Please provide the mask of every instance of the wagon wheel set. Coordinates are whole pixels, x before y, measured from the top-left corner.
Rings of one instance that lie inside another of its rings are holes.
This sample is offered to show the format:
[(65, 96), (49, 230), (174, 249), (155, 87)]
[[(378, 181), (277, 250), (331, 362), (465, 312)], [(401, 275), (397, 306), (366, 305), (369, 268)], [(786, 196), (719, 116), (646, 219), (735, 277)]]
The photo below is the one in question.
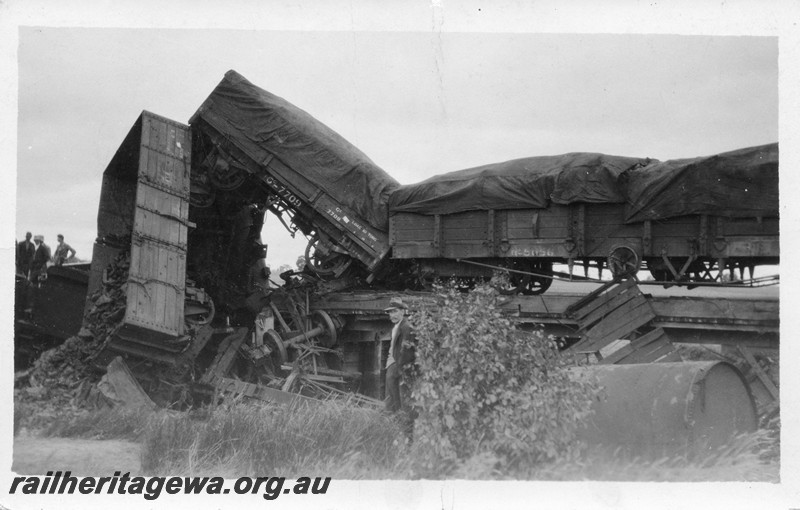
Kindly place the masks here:
[[(319, 384), (319, 379), (325, 379), (328, 384), (336, 384), (334, 375), (342, 375), (339, 371), (330, 368), (332, 358), (338, 358), (338, 353), (334, 349), (338, 342), (338, 333), (344, 325), (337, 317), (333, 317), (324, 311), (319, 310), (303, 315), (291, 296), (286, 295), (287, 299), (280, 299), (280, 307), (273, 303), (270, 307), (275, 321), (274, 328), (263, 329), (264, 323), (259, 323), (260, 317), (256, 321), (256, 327), (252, 336), (240, 351), (239, 359), (235, 366), (235, 377), (243, 381), (271, 386), (292, 392), (304, 392), (303, 387)], [(341, 383), (347, 382), (342, 378)]]
[[(735, 270), (739, 271), (738, 280), (745, 280), (745, 269), (752, 280), (754, 272), (754, 265), (746, 261), (700, 258), (696, 256), (682, 257), (670, 257), (663, 253), (661, 258), (649, 258), (645, 260), (646, 268), (654, 279), (659, 282), (696, 283), (721, 283), (724, 279), (724, 274), (726, 270), (730, 271), (731, 281), (736, 279)], [(615, 279), (625, 279), (635, 276), (642, 268), (642, 260), (636, 251), (629, 246), (623, 245), (613, 248), (608, 256), (607, 265)]]
[(309, 318), (312, 327), (304, 331), (285, 331), (280, 333), (274, 329), (270, 329), (264, 332), (262, 341), (269, 353), (270, 365), (268, 369), (273, 375), (278, 376), (286, 375), (285, 365), (299, 359), (305, 354), (315, 355), (325, 351), (336, 345), (338, 340), (337, 331), (341, 326), (325, 311), (313, 311)]
[(229, 161), (222, 157), (217, 151), (213, 151), (203, 161), (196, 170), (191, 173), (190, 188), (190, 204), (195, 207), (204, 208), (210, 207), (215, 201), (217, 191), (229, 192), (239, 189), (246, 181), (249, 174), (243, 167), (234, 161)]

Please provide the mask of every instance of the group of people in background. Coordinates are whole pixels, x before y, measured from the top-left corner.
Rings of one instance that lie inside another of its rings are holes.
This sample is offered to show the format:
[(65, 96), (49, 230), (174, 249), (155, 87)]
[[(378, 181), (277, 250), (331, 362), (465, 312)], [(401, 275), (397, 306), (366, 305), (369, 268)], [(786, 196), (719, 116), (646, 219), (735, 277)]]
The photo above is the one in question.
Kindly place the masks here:
[(63, 235), (57, 234), (58, 244), (53, 254), (51, 249), (44, 241), (44, 236), (40, 235), (32, 236), (31, 232), (27, 232), (24, 240), (18, 243), (16, 249), (16, 272), (33, 282), (37, 282), (46, 279), (46, 270), (51, 265), (61, 266), (69, 259), (75, 256), (76, 252), (69, 244), (65, 243)]

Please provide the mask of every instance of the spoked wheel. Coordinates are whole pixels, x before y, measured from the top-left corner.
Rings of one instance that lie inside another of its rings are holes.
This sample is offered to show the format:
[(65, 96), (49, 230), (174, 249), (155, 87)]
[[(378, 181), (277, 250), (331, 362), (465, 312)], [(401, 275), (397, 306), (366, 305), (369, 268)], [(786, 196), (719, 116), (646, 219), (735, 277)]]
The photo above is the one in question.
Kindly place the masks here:
[(331, 347), (335, 345), (338, 339), (336, 326), (328, 313), (321, 310), (316, 310), (311, 315), (311, 320), (315, 327), (320, 327), (325, 331), (316, 337), (317, 342), (324, 347)]
[(338, 253), (331, 250), (322, 242), (316, 233), (309, 241), (305, 251), (306, 266), (319, 275), (332, 275), (337, 274), (344, 270), (351, 262), (351, 258), (343, 254)]
[(640, 257), (634, 249), (626, 245), (621, 245), (613, 248), (610, 252), (607, 261), (608, 266), (612, 274), (615, 279), (626, 279), (632, 277), (638, 272), (640, 265)]
[(270, 350), (269, 358), (269, 362), (272, 373), (276, 376), (280, 376), (282, 373), (281, 365), (288, 362), (288, 352), (279, 333), (270, 329), (265, 332), (263, 336), (264, 345)]
[(214, 188), (205, 183), (198, 180), (192, 180), (190, 187), (190, 198), (189, 196), (190, 205), (199, 208), (208, 208), (214, 203), (216, 195)]
[(542, 294), (548, 290), (552, 283), (552, 262), (536, 262), (529, 265), (529, 272), (536, 273), (542, 276), (534, 276), (524, 275), (521, 292), (525, 295), (538, 295)]
[(231, 191), (240, 187), (245, 181), (247, 177), (247, 172), (236, 165), (231, 165), (221, 157), (218, 156), (213, 166), (208, 172), (209, 178), (215, 187), (223, 191)]
[(548, 277), (552, 272), (552, 262), (542, 262), (516, 261), (508, 268), (531, 273), (536, 273), (542, 276), (509, 272), (508, 283), (498, 287), (499, 294), (508, 295), (538, 295), (542, 294), (548, 290), (552, 283), (552, 278)]

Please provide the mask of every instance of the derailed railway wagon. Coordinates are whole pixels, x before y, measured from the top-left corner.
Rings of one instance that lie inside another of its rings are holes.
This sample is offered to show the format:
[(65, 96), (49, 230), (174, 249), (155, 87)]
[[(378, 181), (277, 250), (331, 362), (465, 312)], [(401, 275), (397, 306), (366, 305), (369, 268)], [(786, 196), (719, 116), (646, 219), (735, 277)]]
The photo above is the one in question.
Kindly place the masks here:
[(244, 189), (250, 203), (258, 202), (282, 219), (293, 236), (298, 230), (310, 238), (305, 260), (316, 273), (339, 279), (353, 262), (363, 265), (370, 281), (389, 251), (387, 202), (390, 192), (398, 186), (397, 182), (349, 142), (302, 110), (282, 99), (252, 84), (234, 71), (230, 70), (190, 120), (193, 136), (192, 204), (198, 207), (211, 207), (218, 193)]
[[(743, 278), (746, 268), (752, 279), (754, 266), (779, 263), (778, 172), (778, 145), (772, 144), (706, 157), (662, 162), (643, 159), (583, 153), (521, 159), (444, 174), (395, 190), (390, 197), (390, 240), (393, 258), (415, 261), (420, 281), (445, 276), (468, 278), (489, 277), (493, 270), (510, 269), (510, 285), (503, 289), (509, 293), (536, 294), (546, 291), (554, 277), (573, 278), (572, 265), (595, 269), (595, 279), (607, 268), (614, 278), (629, 277), (643, 269), (649, 271), (655, 280), (700, 283), (720, 282), (724, 277)], [(554, 262), (569, 265), (569, 274), (553, 273)]]

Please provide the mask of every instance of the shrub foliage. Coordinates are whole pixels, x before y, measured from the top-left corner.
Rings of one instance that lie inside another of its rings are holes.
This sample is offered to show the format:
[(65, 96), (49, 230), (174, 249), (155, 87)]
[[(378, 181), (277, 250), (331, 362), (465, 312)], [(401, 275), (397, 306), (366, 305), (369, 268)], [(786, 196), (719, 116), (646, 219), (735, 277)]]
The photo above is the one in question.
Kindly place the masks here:
[(426, 469), (454, 469), (475, 457), (495, 459), (495, 469), (508, 470), (558, 459), (575, 459), (583, 447), (576, 437), (579, 426), (589, 416), (591, 403), (598, 391), (589, 381), (580, 379), (566, 368), (576, 363), (560, 355), (553, 337), (545, 337), (541, 331), (520, 331), (499, 309), (497, 292), (488, 283), (466, 293), (454, 282), (436, 287), (436, 306), (417, 311), (409, 318), (417, 336), (415, 365), (411, 368), (411, 402), (417, 417), (414, 427), (415, 446), (427, 453)]

